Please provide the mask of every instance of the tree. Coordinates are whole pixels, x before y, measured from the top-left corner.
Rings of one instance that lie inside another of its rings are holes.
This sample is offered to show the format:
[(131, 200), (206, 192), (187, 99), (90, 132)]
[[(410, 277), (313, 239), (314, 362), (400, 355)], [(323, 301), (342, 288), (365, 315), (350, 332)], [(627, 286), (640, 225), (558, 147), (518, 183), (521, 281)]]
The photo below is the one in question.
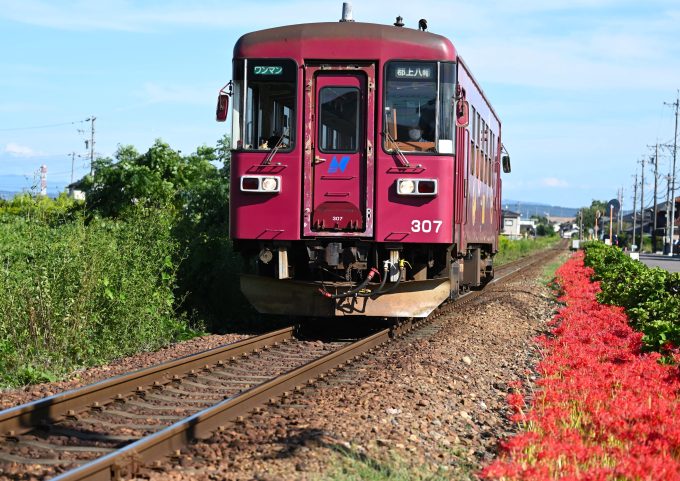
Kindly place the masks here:
[(605, 215), (608, 202), (604, 201), (592, 200), (590, 207), (585, 207), (581, 208), (583, 230), (586, 231), (590, 228), (594, 228), (595, 224), (597, 211), (599, 211), (601, 215)]
[(131, 205), (140, 203), (150, 207), (172, 207), (179, 212), (187, 208), (201, 192), (218, 182), (223, 181), (217, 167), (210, 162), (218, 161), (215, 147), (199, 147), (196, 152), (188, 156), (183, 156), (161, 140), (157, 140), (145, 154), (139, 154), (133, 146), (120, 146), (113, 158), (96, 159), (93, 179), (82, 183), (86, 194), (88, 208), (104, 216), (118, 217)]
[(81, 184), (86, 192), (87, 205), (92, 213), (109, 217), (123, 217), (132, 204), (142, 204), (151, 208), (169, 210), (174, 217), (172, 234), (180, 247), (178, 257), (175, 261), (178, 271), (176, 294), (181, 301), (183, 309), (211, 323), (216, 323), (226, 318), (234, 317), (246, 303), (241, 296), (238, 285), (238, 276), (243, 262), (233, 251), (229, 234), (229, 189), (231, 149), (230, 137), (224, 135), (214, 147), (202, 146), (189, 155), (183, 155), (158, 139), (146, 153), (140, 154), (131, 146), (120, 146), (112, 159), (98, 159), (95, 164), (94, 178), (83, 180)]

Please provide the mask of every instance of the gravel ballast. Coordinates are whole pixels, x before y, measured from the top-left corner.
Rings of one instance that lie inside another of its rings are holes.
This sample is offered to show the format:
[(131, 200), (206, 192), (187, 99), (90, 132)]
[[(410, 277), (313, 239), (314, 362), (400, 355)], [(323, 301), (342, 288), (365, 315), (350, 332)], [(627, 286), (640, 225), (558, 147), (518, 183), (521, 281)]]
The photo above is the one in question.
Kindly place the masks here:
[(71, 379), (59, 382), (38, 384), (18, 389), (11, 389), (0, 392), (0, 410), (6, 409), (69, 390), (110, 378), (114, 376), (126, 373), (223, 345), (241, 340), (250, 336), (239, 334), (226, 334), (222, 335), (207, 335), (171, 345), (158, 351), (143, 353), (134, 356), (123, 358), (104, 366), (90, 368), (76, 372)]
[[(371, 466), (407, 466), (415, 478), (424, 473), (438, 473), (443, 478), (467, 479), (496, 455), (500, 440), (515, 431), (505, 399), (514, 380), (530, 385), (535, 378), (532, 369), (539, 354), (533, 339), (544, 331), (555, 308), (553, 296), (537, 279), (543, 270), (538, 266), (507, 284), (488, 286), (482, 297), (439, 318), (432, 324), (395, 341), (318, 383), (295, 392), (182, 451), (178, 458), (162, 460), (158, 469), (143, 471), (141, 478), (161, 480), (198, 479), (262, 480), (287, 479), (324, 479), (347, 459)], [(3, 409), (161, 362), (242, 339), (244, 335), (207, 336), (176, 344), (160, 351), (123, 359), (107, 366), (83, 370), (72, 380), (2, 392), (0, 405)]]
[(405, 465), (414, 469), (413, 474), (438, 473), (444, 478), (466, 479), (495, 456), (500, 440), (516, 430), (508, 419), (510, 414), (505, 399), (514, 380), (531, 384), (535, 378), (532, 370), (539, 353), (533, 339), (544, 331), (555, 307), (552, 294), (536, 280), (543, 270), (536, 267), (520, 278), (500, 286), (489, 286), (487, 294), (441, 319), (423, 332), (415, 332), (329, 378), (290, 396), (192, 446), (162, 472), (148, 472), (152, 479), (228, 479), (237, 480), (324, 479), (326, 473), (338, 468), (339, 460), (347, 457), (369, 465)]

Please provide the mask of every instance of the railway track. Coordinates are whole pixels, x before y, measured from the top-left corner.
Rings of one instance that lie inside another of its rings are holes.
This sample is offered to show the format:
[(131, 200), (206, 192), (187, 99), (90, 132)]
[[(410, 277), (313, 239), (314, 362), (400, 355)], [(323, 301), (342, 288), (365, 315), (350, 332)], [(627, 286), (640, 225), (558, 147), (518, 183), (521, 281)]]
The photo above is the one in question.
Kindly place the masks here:
[[(290, 327), (100, 382), (0, 412), (0, 432), (6, 440), (0, 448), (0, 477), (7, 479), (24, 479), (89, 480), (116, 480), (133, 476), (142, 466), (174, 453), (193, 439), (201, 438), (282, 395), (316, 380), (395, 337), (417, 329), (426, 337), (432, 330), (431, 321), (483, 295), (484, 291), (473, 291), (443, 306), (426, 319), (402, 322), (394, 328), (381, 330), (355, 342), (311, 342), (295, 338), (295, 328)], [(494, 283), (507, 281), (519, 275), (523, 269), (543, 262), (554, 255), (554, 251), (548, 251), (533, 258), (520, 260), (499, 268)]]

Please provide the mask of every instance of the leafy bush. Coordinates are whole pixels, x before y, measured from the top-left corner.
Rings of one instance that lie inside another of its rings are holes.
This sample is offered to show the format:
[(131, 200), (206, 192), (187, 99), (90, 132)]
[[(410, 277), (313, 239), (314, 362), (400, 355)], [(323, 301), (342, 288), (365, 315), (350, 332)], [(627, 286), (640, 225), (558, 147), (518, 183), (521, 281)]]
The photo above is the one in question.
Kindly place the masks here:
[[(249, 315), (253, 312), (240, 291), (238, 274), (243, 270), (243, 260), (233, 249), (229, 235), (229, 185), (230, 139), (225, 136), (217, 142), (216, 147), (201, 146), (191, 155), (183, 155), (158, 139), (146, 153), (140, 155), (132, 146), (120, 146), (114, 159), (101, 159), (97, 161), (94, 177), (84, 179), (82, 185), (87, 195), (87, 208), (99, 215), (111, 218), (121, 218), (129, 207), (135, 205), (168, 209), (172, 214), (172, 235), (178, 246), (173, 259), (178, 266), (176, 290), (177, 307), (218, 330), (230, 319)], [(221, 169), (214, 165), (222, 163)]]
[(602, 291), (597, 297), (601, 302), (621, 306), (625, 308), (635, 328), (643, 332), (643, 342), (648, 349), (661, 350), (670, 346), (680, 346), (680, 274), (668, 272), (657, 267), (651, 269), (638, 261), (633, 260), (619, 249), (599, 243), (587, 243), (585, 247), (585, 263), (595, 270), (594, 280), (600, 280)]
[(23, 193), (15, 196), (9, 200), (0, 199), (0, 217), (15, 216), (19, 216), (52, 224), (66, 222), (74, 219), (74, 215), (83, 207), (83, 202), (72, 199), (65, 193), (61, 193), (57, 198), (53, 199), (46, 196), (34, 196), (28, 193)]
[(173, 261), (178, 247), (171, 234), (172, 217), (163, 210), (138, 207), (129, 210), (124, 220), (93, 218), (86, 223), (82, 215), (76, 215), (72, 221), (54, 225), (35, 217), (13, 215), (0, 217), (0, 385), (16, 385), (52, 379), (77, 367), (92, 365), (141, 351), (154, 349), (169, 342), (193, 335), (186, 324), (178, 319), (174, 311), (174, 290), (176, 277), (176, 265)]

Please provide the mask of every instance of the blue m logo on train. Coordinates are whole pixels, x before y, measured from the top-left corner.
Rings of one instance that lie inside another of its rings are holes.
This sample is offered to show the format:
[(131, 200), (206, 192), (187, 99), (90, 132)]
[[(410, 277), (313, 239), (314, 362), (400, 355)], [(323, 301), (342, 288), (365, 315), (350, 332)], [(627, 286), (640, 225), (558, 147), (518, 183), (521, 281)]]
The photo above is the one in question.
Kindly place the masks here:
[(350, 160), (350, 156), (344, 155), (339, 162), (336, 156), (333, 156), (328, 169), (328, 174), (331, 174), (339, 172), (344, 173), (345, 170)]

